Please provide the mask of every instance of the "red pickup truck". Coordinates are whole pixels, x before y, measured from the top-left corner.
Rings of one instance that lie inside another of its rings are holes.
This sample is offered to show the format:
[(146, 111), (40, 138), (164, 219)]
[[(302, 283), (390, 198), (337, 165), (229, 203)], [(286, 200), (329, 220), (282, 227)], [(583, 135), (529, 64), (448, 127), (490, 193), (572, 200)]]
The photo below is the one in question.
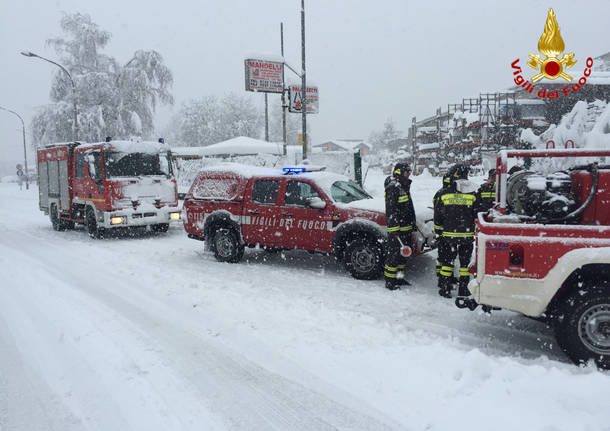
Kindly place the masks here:
[[(268, 249), (297, 249), (331, 254), (343, 263), (352, 276), (359, 279), (373, 279), (381, 276), (387, 235), (383, 199), (374, 199), (356, 183), (341, 175), (320, 170), (311, 172), (311, 168), (287, 168), (282, 171), (232, 164), (224, 164), (204, 169), (198, 174), (185, 198), (183, 209), (185, 230), (190, 238), (206, 241), (206, 247), (213, 252), (219, 261), (237, 262), (242, 258), (245, 247), (260, 247)], [(432, 228), (415, 231), (413, 256), (431, 249), (427, 245), (429, 239), (421, 232), (432, 232)]]

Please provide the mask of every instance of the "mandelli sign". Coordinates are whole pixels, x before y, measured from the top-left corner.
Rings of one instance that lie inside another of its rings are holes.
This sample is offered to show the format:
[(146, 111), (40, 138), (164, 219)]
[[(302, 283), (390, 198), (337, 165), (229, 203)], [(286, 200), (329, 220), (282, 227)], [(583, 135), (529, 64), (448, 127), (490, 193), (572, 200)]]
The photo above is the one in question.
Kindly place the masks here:
[(245, 59), (245, 85), (246, 91), (250, 91), (276, 93), (282, 93), (284, 88), (283, 77), (283, 63), (279, 62), (255, 59)]

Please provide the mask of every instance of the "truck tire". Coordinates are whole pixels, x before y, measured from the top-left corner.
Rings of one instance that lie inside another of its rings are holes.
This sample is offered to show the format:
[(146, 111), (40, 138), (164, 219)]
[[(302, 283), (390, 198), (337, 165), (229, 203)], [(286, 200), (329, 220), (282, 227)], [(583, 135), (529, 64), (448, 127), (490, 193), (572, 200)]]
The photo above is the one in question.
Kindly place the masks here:
[(378, 242), (372, 239), (364, 238), (358, 238), (348, 243), (345, 249), (344, 258), (345, 269), (355, 278), (369, 280), (379, 278), (382, 272), (383, 258), (383, 252), (382, 248)]
[(88, 233), (91, 238), (100, 239), (104, 237), (104, 227), (97, 227), (97, 222), (93, 208), (87, 207), (86, 212), (85, 225)]
[(64, 225), (63, 225), (58, 212), (57, 207), (55, 204), (51, 204), (49, 211), (49, 215), (53, 230), (57, 231), (61, 231), (65, 230), (65, 229)]
[(610, 369), (610, 282), (603, 281), (590, 284), (570, 295), (560, 308), (558, 317), (555, 326), (555, 334), (560, 347), (575, 364), (582, 364), (593, 360), (600, 369)]
[(212, 247), (216, 260), (223, 262), (236, 263), (240, 261), (244, 253), (244, 247), (240, 242), (238, 236), (234, 230), (226, 227), (220, 227), (215, 229), (212, 236)]

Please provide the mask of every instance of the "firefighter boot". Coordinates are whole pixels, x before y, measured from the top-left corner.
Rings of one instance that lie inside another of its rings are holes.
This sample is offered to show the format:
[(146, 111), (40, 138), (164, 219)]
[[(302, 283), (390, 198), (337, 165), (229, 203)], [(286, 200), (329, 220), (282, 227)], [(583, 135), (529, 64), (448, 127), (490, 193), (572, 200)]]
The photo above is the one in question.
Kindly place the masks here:
[(458, 296), (461, 297), (466, 297), (470, 296), (470, 292), (468, 289), (468, 284), (470, 280), (470, 276), (461, 276), (460, 275), (458, 284), (459, 284), (458, 292)]
[(438, 280), (439, 295), (444, 297), (447, 298), (451, 298), (451, 287), (449, 278), (441, 275)]
[(399, 286), (410, 286), (411, 284), (409, 281), (404, 278), (404, 272), (400, 271), (399, 271), (396, 279), (395, 284)]
[(460, 276), (459, 281), (459, 286), (458, 295), (455, 301), (455, 303), (458, 308), (467, 308), (473, 311), (477, 308), (478, 304), (474, 300), (471, 295), (467, 287), (470, 279), (470, 277), (464, 276)]
[(388, 277), (386, 277), (385, 280), (385, 285), (386, 289), (391, 290), (396, 290), (400, 288), (398, 284), (396, 279)]

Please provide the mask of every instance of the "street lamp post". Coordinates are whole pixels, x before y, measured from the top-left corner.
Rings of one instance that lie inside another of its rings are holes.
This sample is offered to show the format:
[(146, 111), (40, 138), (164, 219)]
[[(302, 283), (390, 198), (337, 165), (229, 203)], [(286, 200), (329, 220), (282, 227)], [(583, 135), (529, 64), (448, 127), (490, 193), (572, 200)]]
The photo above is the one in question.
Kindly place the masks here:
[(28, 170), (27, 157), (26, 143), (25, 134), (25, 127), (24, 122), (21, 116), (17, 113), (9, 109), (0, 106), (0, 110), (3, 110), (9, 112), (13, 114), (19, 118), (22, 124), (23, 143), (24, 155), (25, 172), (26, 182), (26, 190), (30, 189), (29, 188)]
[(28, 51), (24, 51), (20, 53), (27, 57), (35, 57), (41, 59), (57, 66), (66, 73), (70, 80), (72, 86), (73, 104), (73, 118), (74, 116), (73, 139), (76, 144), (78, 138), (78, 134), (77, 111), (77, 103), (76, 88), (75, 83), (70, 73), (65, 67), (58, 63), (36, 54)]

